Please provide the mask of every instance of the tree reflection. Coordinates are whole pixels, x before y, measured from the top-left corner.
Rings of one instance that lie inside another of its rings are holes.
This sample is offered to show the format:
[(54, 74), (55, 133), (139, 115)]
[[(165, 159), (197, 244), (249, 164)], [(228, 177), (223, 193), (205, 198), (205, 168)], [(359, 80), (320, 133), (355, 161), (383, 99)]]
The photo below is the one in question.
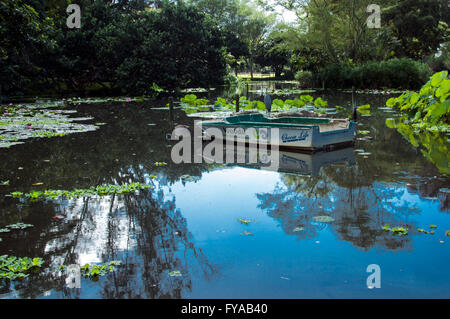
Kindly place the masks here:
[[(3, 287), (2, 292), (13, 291), (23, 298), (36, 297), (52, 290), (59, 291), (60, 297), (73, 298), (79, 297), (81, 292), (91, 291), (105, 298), (181, 298), (192, 289), (191, 272), (199, 269), (207, 280), (216, 274), (216, 270), (210, 263), (201, 250), (195, 247), (192, 236), (188, 231), (186, 221), (176, 207), (175, 198), (166, 199), (162, 187), (157, 186), (154, 191), (145, 190), (133, 195), (55, 201), (52, 206), (47, 203), (35, 203), (25, 206), (32, 210), (30, 214), (35, 215), (36, 211), (45, 208), (45, 216), (57, 214), (65, 216), (65, 222), (51, 222), (46, 226), (21, 235), (22, 239), (33, 240), (33, 245), (16, 244), (20, 238), (9, 238), (7, 244), (15, 242), (14, 250), (17, 255), (40, 256), (47, 262), (41, 272), (30, 280), (26, 280)], [(82, 280), (82, 289), (70, 289), (66, 287), (64, 275), (59, 272), (58, 266), (62, 264), (67, 265), (109, 261), (121, 259), (122, 263), (116, 271), (93, 285), (87, 280)], [(182, 273), (182, 277), (170, 277), (168, 273), (176, 269)]]
[[(411, 249), (409, 236), (394, 236), (390, 233), (382, 230), (382, 226), (387, 223), (391, 225), (404, 225), (412, 230), (413, 226), (406, 218), (411, 212), (405, 203), (397, 204), (404, 191), (378, 183), (368, 185), (361, 177), (357, 166), (349, 167), (330, 166), (322, 168), (318, 176), (301, 176), (282, 174), (281, 182), (272, 193), (256, 194), (260, 202), (259, 207), (266, 211), (268, 215), (279, 221), (283, 230), (288, 234), (297, 236), (299, 240), (314, 238), (323, 228), (328, 227), (335, 233), (338, 239), (349, 242), (365, 251), (377, 246), (385, 247), (385, 249)], [(331, 216), (335, 221), (328, 223), (316, 222), (314, 218), (318, 216)]]

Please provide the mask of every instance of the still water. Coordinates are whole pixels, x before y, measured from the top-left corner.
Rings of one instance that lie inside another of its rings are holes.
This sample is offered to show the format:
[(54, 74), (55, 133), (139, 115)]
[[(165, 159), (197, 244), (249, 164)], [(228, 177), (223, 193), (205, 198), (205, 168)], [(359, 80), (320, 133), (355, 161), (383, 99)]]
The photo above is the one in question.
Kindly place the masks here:
[[(78, 106), (78, 113), (108, 124), (95, 131), (48, 139), (36, 139), (0, 151), (0, 181), (9, 180), (11, 184), (0, 187), (0, 226), (21, 222), (33, 224), (34, 228), (1, 235), (0, 254), (44, 258), (45, 264), (41, 271), (22, 281), (0, 282), (0, 297), (5, 298), (450, 298), (450, 238), (444, 235), (450, 228), (448, 192), (450, 180), (395, 130), (385, 127), (385, 119), (397, 115), (382, 108), (389, 95), (355, 95), (357, 104), (371, 103), (371, 114), (358, 119), (358, 130), (366, 130), (373, 139), (356, 141), (355, 147), (332, 154), (301, 155), (286, 153), (279, 172), (241, 165), (207, 164), (174, 164), (169, 156), (174, 143), (165, 136), (172, 131), (167, 111), (159, 109), (165, 102), (124, 103)], [(94, 185), (132, 182), (151, 183), (155, 188), (130, 195), (30, 203), (3, 196), (15, 191), (86, 188)], [(123, 261), (117, 270), (95, 282), (82, 278), (80, 289), (69, 289), (58, 269), (59, 265), (101, 263), (112, 260)], [(352, 94), (330, 92), (320, 95), (332, 106), (343, 106), (346, 110), (330, 116), (341, 117), (351, 114)], [(366, 267), (372, 264), (380, 265), (381, 272), (381, 288), (368, 289)], [(396, 236), (381, 229), (385, 224), (408, 227), (407, 236)], [(176, 123), (190, 125), (194, 120), (178, 110), (175, 116)], [(418, 227), (430, 231), (430, 224), (438, 225), (434, 235), (417, 232)], [(332, 221), (320, 222), (316, 216), (330, 216)], [(179, 271), (181, 276), (169, 276), (171, 271)], [(167, 166), (157, 166), (154, 162), (167, 162)], [(239, 218), (251, 221), (247, 225), (239, 222)], [(55, 221), (57, 215), (65, 218)]]

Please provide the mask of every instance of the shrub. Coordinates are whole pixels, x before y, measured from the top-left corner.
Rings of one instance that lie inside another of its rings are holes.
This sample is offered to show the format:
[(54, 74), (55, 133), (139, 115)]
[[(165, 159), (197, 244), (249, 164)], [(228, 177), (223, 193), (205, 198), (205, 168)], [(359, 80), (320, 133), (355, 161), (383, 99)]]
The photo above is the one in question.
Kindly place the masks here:
[(447, 71), (442, 71), (433, 75), (430, 79), (421, 89), (418, 93), (407, 91), (398, 97), (389, 99), (385, 104), (389, 107), (397, 107), (407, 116), (402, 119), (404, 123), (409, 124), (417, 130), (424, 130), (448, 132), (448, 126), (450, 119), (450, 81)]
[(307, 71), (301, 70), (295, 73), (295, 79), (299, 82), (300, 86), (305, 87), (312, 87), (313, 85), (313, 75), (311, 71)]
[(430, 69), (426, 64), (407, 58), (397, 58), (379, 62), (374, 61), (370, 61), (358, 66), (352, 66), (346, 63), (335, 64), (324, 67), (317, 76), (317, 80), (321, 83), (323, 82), (327, 88), (349, 88), (353, 86), (360, 89), (369, 88), (393, 88), (416, 89), (421, 87), (427, 80), (431, 73)]
[(429, 56), (425, 59), (425, 63), (430, 67), (433, 72), (446, 71), (444, 70), (450, 71), (450, 57), (448, 53), (443, 50), (443, 51), (440, 56), (435, 56), (434, 54)]

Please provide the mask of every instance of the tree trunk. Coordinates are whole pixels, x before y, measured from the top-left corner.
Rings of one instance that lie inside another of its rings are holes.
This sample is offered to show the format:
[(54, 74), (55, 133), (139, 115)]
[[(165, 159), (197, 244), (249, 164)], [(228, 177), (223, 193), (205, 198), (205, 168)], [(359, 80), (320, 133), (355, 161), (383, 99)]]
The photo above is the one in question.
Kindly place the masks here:
[(253, 56), (250, 56), (250, 69), (251, 79), (252, 81), (254, 76), (253, 75), (254, 69)]

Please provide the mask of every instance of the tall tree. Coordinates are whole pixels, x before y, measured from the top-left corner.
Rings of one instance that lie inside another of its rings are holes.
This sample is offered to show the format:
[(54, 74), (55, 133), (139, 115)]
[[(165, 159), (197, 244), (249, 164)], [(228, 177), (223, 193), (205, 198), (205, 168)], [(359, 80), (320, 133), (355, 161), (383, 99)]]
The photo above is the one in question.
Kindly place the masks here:
[(435, 53), (441, 43), (449, 41), (448, 11), (448, 5), (446, 1), (438, 0), (403, 0), (395, 2), (396, 4), (386, 9), (384, 13), (384, 17), (395, 37), (399, 40), (400, 44), (396, 48), (396, 56), (406, 56), (417, 59), (423, 59), (427, 54)]

